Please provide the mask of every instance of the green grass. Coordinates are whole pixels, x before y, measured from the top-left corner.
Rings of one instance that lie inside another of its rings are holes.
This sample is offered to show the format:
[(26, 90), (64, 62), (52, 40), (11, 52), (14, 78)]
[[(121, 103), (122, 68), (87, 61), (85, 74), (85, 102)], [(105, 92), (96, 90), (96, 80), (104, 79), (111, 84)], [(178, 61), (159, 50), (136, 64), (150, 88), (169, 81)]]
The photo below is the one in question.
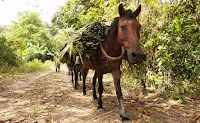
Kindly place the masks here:
[(55, 64), (51, 61), (45, 61), (45, 63), (44, 63), (37, 59), (35, 59), (32, 61), (24, 64), (20, 67), (19, 71), (23, 73), (24, 72), (31, 72), (40, 71), (44, 69), (48, 68), (54, 65)]
[(5, 65), (0, 68), (0, 78), (10, 75), (20, 74), (34, 72), (43, 70), (54, 66), (54, 62), (49, 60), (44, 62), (44, 63), (41, 61), (37, 59), (32, 60), (34, 61), (28, 62), (23, 62), (19, 63), (19, 65), (14, 67), (10, 67), (6, 65)]

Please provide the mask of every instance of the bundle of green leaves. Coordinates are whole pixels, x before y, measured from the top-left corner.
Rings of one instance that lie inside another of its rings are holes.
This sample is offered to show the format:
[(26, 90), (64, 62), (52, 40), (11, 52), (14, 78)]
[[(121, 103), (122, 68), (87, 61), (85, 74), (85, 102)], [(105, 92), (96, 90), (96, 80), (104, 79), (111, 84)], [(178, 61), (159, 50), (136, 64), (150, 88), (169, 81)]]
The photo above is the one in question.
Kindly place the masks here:
[(84, 54), (88, 54), (86, 55), (90, 56), (96, 52), (100, 45), (99, 46), (99, 42), (104, 41), (104, 34), (106, 27), (107, 26), (103, 23), (99, 21), (94, 21), (96, 22), (89, 24), (91, 25), (86, 26), (85, 30), (82, 33), (82, 34), (77, 37), (78, 41), (77, 39), (74, 43), (73, 49), (74, 47), (74, 52)]
[[(61, 56), (61, 57), (63, 56), (62, 54), (64, 54), (68, 51), (73, 53), (74, 54), (78, 53), (83, 54), (89, 57), (97, 52), (97, 49), (100, 48), (100, 43), (102, 40), (103, 42), (105, 38), (105, 34), (104, 34), (106, 27), (105, 23), (100, 21), (94, 21), (94, 22), (87, 25), (82, 28), (75, 33), (74, 32), (75, 36), (72, 36), (71, 40), (67, 43), (66, 42), (65, 46), (61, 52)], [(72, 46), (69, 46), (70, 45)]]

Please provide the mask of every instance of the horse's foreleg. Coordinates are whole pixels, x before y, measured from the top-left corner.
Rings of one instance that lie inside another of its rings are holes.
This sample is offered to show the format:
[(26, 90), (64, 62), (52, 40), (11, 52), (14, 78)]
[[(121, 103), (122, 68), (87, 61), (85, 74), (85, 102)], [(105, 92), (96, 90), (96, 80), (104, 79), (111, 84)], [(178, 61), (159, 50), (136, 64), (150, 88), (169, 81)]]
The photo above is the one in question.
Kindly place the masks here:
[(88, 71), (88, 69), (84, 67), (82, 69), (83, 83), (83, 94), (86, 95), (86, 87), (85, 83)]
[(71, 71), (72, 79), (72, 84), (74, 84), (73, 79), (73, 70)]
[(94, 100), (97, 99), (96, 90), (96, 81), (97, 77), (96, 70), (93, 78), (93, 98)]
[(102, 105), (102, 100), (103, 86), (102, 79), (103, 75), (101, 74), (97, 76), (98, 78), (98, 82), (99, 86), (98, 90), (99, 94), (98, 105), (99, 105), (98, 108), (98, 112), (101, 112), (99, 113), (104, 112), (104, 109)]
[(117, 71), (113, 71), (112, 73), (115, 87), (116, 93), (119, 103), (120, 117), (121, 115), (122, 121), (129, 121), (130, 120), (126, 115), (124, 107), (122, 93), (120, 83), (120, 75), (121, 77), (120, 73), (121, 74), (120, 70), (115, 70)]
[(75, 78), (75, 85), (74, 89), (77, 89), (78, 81), (78, 73), (76, 69), (74, 70)]

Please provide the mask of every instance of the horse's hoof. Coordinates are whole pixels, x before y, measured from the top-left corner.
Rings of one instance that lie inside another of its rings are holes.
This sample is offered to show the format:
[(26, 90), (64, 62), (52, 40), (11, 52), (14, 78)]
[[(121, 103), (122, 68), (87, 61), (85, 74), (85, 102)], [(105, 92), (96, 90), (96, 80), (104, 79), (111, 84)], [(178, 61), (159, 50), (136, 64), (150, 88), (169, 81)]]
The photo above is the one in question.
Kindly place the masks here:
[(128, 117), (124, 117), (123, 119), (122, 117), (122, 123), (132, 123), (130, 119)]
[(104, 113), (105, 110), (102, 106), (101, 108), (97, 108), (98, 113), (101, 114), (99, 113)]
[(77, 90), (79, 88), (75, 87), (74, 90)]
[(86, 94), (86, 92), (83, 92), (84, 97)]

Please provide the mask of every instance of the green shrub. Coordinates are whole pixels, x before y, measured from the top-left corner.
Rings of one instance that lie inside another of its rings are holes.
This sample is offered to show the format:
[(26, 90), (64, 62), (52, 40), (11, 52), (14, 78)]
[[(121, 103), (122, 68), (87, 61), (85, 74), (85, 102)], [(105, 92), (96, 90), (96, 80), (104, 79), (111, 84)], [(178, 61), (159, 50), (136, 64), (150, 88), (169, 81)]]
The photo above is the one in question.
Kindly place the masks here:
[(17, 66), (18, 65), (18, 61), (17, 56), (14, 51), (7, 43), (7, 42), (6, 38), (2, 35), (0, 35), (0, 72), (3, 73), (1, 72), (6, 72), (9, 68), (13, 66)]
[(195, 0), (190, 1), (183, 1), (178, 4), (170, 4), (172, 5), (167, 4), (161, 9), (156, 10), (156, 8), (149, 13), (152, 15), (157, 11), (161, 11), (160, 13), (166, 13), (150, 17), (144, 22), (143, 27), (141, 34), (141, 41), (144, 47), (144, 49), (147, 54), (147, 59), (146, 63), (147, 67), (147, 72), (141, 71), (139, 67), (140, 74), (146, 77), (147, 83), (153, 84), (157, 87), (166, 91), (170, 91), (177, 92), (183, 94), (188, 93), (192, 88), (192, 92), (196, 93), (200, 87), (200, 83), (199, 79), (200, 73), (200, 64), (199, 66), (200, 58), (199, 54), (200, 52), (200, 45), (199, 43), (200, 37), (198, 16), (199, 12), (197, 9), (200, 4)]
[(185, 96), (181, 95), (172, 95), (171, 97), (176, 100), (177, 100), (177, 102), (182, 104), (186, 104), (186, 100)]
[(21, 66), (20, 68), (20, 72), (29, 72), (40, 71), (44, 69), (48, 68), (54, 65), (54, 63), (53, 62), (49, 60), (44, 63), (40, 60), (36, 59), (33, 60), (28, 62), (24, 62)]
[(21, 72), (29, 72), (38, 71), (42, 69), (43, 64), (41, 60), (35, 59), (34, 60), (26, 63), (22, 64), (20, 68)]

